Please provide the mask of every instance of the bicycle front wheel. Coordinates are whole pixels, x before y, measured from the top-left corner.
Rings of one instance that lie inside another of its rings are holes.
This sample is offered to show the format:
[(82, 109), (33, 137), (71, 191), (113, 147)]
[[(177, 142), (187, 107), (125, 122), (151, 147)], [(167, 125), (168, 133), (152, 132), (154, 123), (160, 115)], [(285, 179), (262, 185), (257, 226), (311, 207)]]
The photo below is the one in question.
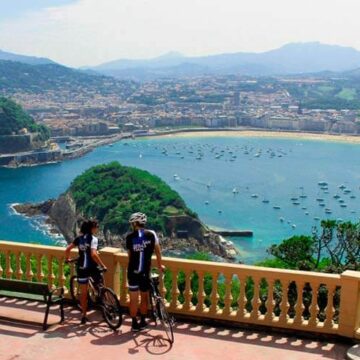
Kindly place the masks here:
[(173, 325), (174, 321), (173, 317), (169, 314), (164, 303), (163, 299), (159, 298), (157, 300), (156, 306), (159, 318), (162, 326), (166, 334), (168, 339), (171, 344), (174, 342)]
[(101, 292), (101, 296), (102, 310), (104, 319), (110, 328), (114, 330), (118, 329), (121, 325), (122, 321), (122, 315), (121, 310), (120, 303), (115, 293), (110, 289), (104, 287)]

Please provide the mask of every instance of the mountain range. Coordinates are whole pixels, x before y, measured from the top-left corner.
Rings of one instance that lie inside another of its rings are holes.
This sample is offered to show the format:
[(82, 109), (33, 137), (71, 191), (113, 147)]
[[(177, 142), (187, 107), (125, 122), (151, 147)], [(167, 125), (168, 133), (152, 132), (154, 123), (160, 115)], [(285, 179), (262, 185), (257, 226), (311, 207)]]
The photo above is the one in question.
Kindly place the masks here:
[(22, 55), (12, 53), (3, 51), (0, 48), (0, 60), (13, 61), (15, 61), (31, 65), (51, 64), (55, 64), (55, 62), (47, 58), (38, 57)]
[(171, 77), (192, 76), (208, 74), (237, 74), (255, 76), (261, 76), (295, 74), (322, 72), (326, 71), (339, 72), (360, 68), (360, 51), (350, 47), (322, 44), (318, 42), (311, 42), (307, 43), (291, 43), (274, 50), (260, 53), (247, 53), (243, 52), (196, 57), (187, 57), (174, 51), (153, 59), (143, 60), (120, 59), (89, 68), (100, 73), (121, 78), (130, 78), (136, 80), (144, 80), (162, 77)]
[[(80, 69), (73, 69), (62, 66), (49, 59), (15, 54), (0, 50), (0, 75), (3, 74), (3, 78), (0, 77), (0, 88), (17, 85), (11, 83), (11, 72), (15, 77), (18, 84), (23, 83), (32, 86), (31, 79), (35, 80), (35, 86), (43, 86), (42, 81), (52, 88), (54, 84), (50, 84), (52, 80), (61, 82), (63, 78), (69, 79), (74, 75), (75, 81), (95, 83), (104, 81), (94, 75), (106, 75), (121, 79), (142, 81), (163, 78), (175, 78), (208, 75), (214, 75), (235, 74), (253, 76), (263, 76), (324, 73), (344, 73), (350, 76), (358, 76), (360, 72), (360, 51), (350, 47), (322, 44), (318, 42), (310, 42), (308, 43), (291, 43), (274, 50), (260, 53), (247, 53), (243, 52), (196, 57), (189, 57), (176, 52), (171, 52), (155, 58), (142, 60), (122, 59), (109, 62), (92, 67), (84, 67)], [(26, 70), (23, 65), (36, 67)], [(22, 74), (30, 72), (34, 77)], [(46, 77), (40, 72), (45, 71)], [(45, 79), (49, 76), (50, 83)]]
[(124, 81), (98, 74), (93, 74), (67, 67), (54, 63), (47, 63), (34, 65), (16, 61), (0, 60), (0, 92), (10, 94), (19, 91), (24, 91), (32, 93), (41, 93), (49, 91), (55, 91), (64, 90), (70, 92), (78, 93), (81, 91), (89, 91), (93, 93), (106, 94), (115, 94), (126, 97), (133, 91), (134, 83), (130, 81)]

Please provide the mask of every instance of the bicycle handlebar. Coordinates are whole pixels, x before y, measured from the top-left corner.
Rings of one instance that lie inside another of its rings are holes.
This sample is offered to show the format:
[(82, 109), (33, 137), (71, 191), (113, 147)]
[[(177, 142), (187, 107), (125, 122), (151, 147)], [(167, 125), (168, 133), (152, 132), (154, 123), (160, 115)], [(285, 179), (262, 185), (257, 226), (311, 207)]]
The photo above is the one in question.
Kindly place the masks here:
[(68, 264), (77, 262), (79, 258), (78, 257), (76, 258), (69, 259), (67, 260), (66, 258), (65, 263)]

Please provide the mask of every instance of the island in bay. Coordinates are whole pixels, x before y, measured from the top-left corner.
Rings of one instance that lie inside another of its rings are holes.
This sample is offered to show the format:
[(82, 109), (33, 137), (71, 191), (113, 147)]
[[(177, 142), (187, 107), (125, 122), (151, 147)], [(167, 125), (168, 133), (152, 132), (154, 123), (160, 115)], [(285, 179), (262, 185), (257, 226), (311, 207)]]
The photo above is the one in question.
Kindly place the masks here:
[(125, 249), (124, 236), (129, 229), (128, 219), (132, 213), (140, 211), (147, 214), (149, 227), (159, 233), (164, 253), (170, 255), (180, 255), (198, 252), (206, 252), (221, 260), (233, 261), (238, 258), (238, 252), (231, 242), (225, 240), (201, 222), (196, 214), (187, 207), (183, 199), (162, 180), (146, 171), (120, 165), (117, 161), (107, 164), (94, 166), (75, 178), (68, 190), (57, 199), (48, 201), (38, 204), (20, 204), (13, 206), (17, 212), (29, 216), (46, 215), (49, 223), (53, 226), (53, 231), (58, 231), (63, 235), (67, 242), (71, 242), (78, 233), (82, 221), (86, 218), (96, 218), (100, 223), (100, 229), (99, 239), (102, 246), (111, 246)]

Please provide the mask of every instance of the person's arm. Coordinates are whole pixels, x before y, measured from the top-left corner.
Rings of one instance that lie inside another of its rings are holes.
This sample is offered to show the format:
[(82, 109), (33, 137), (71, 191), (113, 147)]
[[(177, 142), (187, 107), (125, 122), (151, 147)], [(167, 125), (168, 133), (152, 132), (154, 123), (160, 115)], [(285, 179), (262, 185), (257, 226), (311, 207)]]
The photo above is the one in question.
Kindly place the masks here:
[(69, 261), (70, 259), (70, 253), (72, 249), (76, 246), (74, 243), (72, 243), (68, 245), (65, 250), (65, 261)]
[(104, 268), (105, 269), (107, 269), (105, 265), (102, 261), (97, 251), (98, 245), (98, 239), (94, 236), (92, 237), (91, 246), (91, 256), (95, 263)]
[(161, 248), (159, 242), (155, 243), (155, 253), (157, 261), (157, 266), (160, 272), (163, 272), (165, 270), (165, 266), (163, 264), (162, 266), (162, 261)]
[(105, 269), (107, 269), (105, 265), (102, 261), (97, 251), (97, 250), (92, 248), (91, 251), (91, 256), (92, 258), (97, 264)]

